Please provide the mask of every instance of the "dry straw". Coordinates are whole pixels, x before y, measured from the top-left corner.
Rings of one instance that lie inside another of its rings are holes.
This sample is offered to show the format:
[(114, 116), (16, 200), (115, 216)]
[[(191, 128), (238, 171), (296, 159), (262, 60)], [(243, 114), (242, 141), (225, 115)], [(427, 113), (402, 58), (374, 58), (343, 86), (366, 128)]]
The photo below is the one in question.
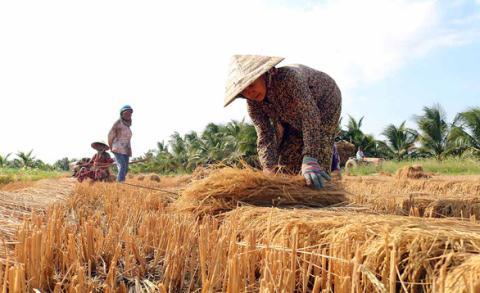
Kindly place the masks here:
[[(473, 292), (480, 292), (480, 254), (470, 256), (465, 262), (454, 269), (448, 274), (448, 276), (442, 279), (436, 284), (438, 289), (447, 292), (460, 292), (464, 293)], [(445, 277), (445, 272), (443, 274)]]
[(177, 209), (192, 211), (203, 214), (204, 213), (214, 214), (234, 209), (238, 204), (246, 204), (262, 206), (299, 206), (324, 207), (341, 204), (346, 201), (345, 194), (340, 188), (338, 184), (328, 183), (326, 187), (319, 191), (306, 186), (303, 177), (278, 174), (273, 176), (267, 175), (260, 171), (249, 168), (242, 169), (226, 167), (211, 171), (207, 177), (193, 182), (184, 190), (181, 197), (175, 206)]
[(33, 211), (41, 212), (49, 205), (54, 203), (63, 201), (71, 192), (74, 184), (72, 180), (64, 178), (55, 180), (49, 179), (40, 181), (35, 183), (31, 183), (29, 187), (12, 191), (0, 191), (0, 261), (5, 261), (8, 254), (6, 248), (11, 247), (14, 240), (18, 225), (22, 223), (24, 219), (29, 217)]
[(401, 168), (396, 172), (395, 177), (398, 179), (419, 179), (423, 178), (423, 179), (427, 178), (431, 178), (431, 175), (427, 174), (423, 171), (423, 167), (420, 165), (416, 165), (412, 166), (406, 166)]
[[(11, 260), (0, 266), (0, 285), (2, 291), (17, 292), (38, 290), (48, 292), (87, 292), (92, 291), (115, 292), (193, 292), (448, 292), (456, 291), (473, 292), (478, 289), (478, 257), (480, 253), (480, 226), (474, 221), (463, 221), (456, 219), (433, 219), (352, 212), (347, 208), (329, 209), (293, 209), (243, 206), (214, 217), (207, 215), (200, 218), (193, 214), (176, 211), (177, 203), (167, 193), (120, 184), (95, 183), (78, 185), (74, 195), (64, 203), (28, 218), (19, 229)], [(204, 200), (204, 206), (214, 203), (213, 209), (217, 208), (217, 201)], [(160, 185), (146, 179), (145, 184)], [(194, 187), (202, 180), (192, 183)], [(163, 178), (161, 184), (167, 184)]]
[(466, 176), (464, 177), (435, 177), (428, 179), (404, 179), (400, 180), (390, 177), (364, 176), (362, 177), (345, 177), (342, 182), (347, 193), (349, 201), (356, 204), (365, 206), (374, 211), (382, 213), (428, 217), (454, 217), (467, 218), (474, 217), (480, 220), (480, 182), (478, 178)]

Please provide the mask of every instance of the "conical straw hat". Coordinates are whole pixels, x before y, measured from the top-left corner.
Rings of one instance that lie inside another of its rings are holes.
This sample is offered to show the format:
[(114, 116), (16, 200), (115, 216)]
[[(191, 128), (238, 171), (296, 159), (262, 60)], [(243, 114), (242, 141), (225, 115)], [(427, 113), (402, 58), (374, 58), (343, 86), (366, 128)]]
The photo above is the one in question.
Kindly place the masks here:
[(231, 59), (226, 88), (224, 108), (237, 98), (240, 93), (260, 76), (265, 73), (283, 60), (285, 59), (281, 57), (274, 57), (255, 55), (233, 55)]
[(96, 141), (91, 144), (91, 146), (92, 148), (98, 151), (103, 149), (104, 150), (109, 150), (109, 147), (105, 142), (101, 141)]

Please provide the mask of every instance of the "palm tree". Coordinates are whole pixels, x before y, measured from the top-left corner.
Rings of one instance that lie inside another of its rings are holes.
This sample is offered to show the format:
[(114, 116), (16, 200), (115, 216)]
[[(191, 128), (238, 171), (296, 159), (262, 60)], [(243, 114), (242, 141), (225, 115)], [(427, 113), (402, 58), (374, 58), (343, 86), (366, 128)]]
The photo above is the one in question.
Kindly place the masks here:
[(460, 113), (455, 117), (449, 137), (449, 141), (454, 145), (454, 147), (463, 151), (468, 149), (475, 153), (480, 154), (480, 107), (476, 107)]
[(354, 144), (356, 147), (361, 146), (363, 140), (364, 140), (365, 136), (361, 129), (364, 117), (362, 117), (357, 121), (356, 119), (349, 115), (349, 119), (347, 123), (347, 129), (344, 133), (344, 135), (345, 139)]
[(422, 145), (422, 150), (434, 156), (439, 160), (443, 157), (448, 148), (447, 140), (449, 132), (449, 127), (446, 121), (446, 114), (442, 107), (438, 104), (436, 104), (431, 107), (423, 107), (423, 115), (414, 116), (420, 131), (420, 141)]
[(398, 128), (392, 124), (388, 125), (382, 133), (382, 135), (386, 137), (387, 141), (386, 144), (387, 148), (393, 155), (397, 160), (401, 160), (408, 154), (408, 150), (413, 146), (418, 136), (418, 132), (405, 126), (406, 121), (403, 121)]
[(356, 148), (361, 147), (363, 151), (366, 156), (381, 157), (383, 156), (379, 142), (375, 139), (373, 135), (366, 134), (365, 135), (361, 129), (364, 117), (362, 117), (357, 121), (356, 119), (349, 115), (349, 119), (347, 123), (347, 129), (342, 131), (342, 133), (338, 138), (346, 140), (354, 144)]
[(168, 150), (167, 145), (163, 142), (157, 142), (157, 150), (152, 150), (146, 153), (144, 157), (148, 159), (146, 163), (139, 164), (138, 167), (141, 171), (154, 172), (158, 172), (163, 174), (167, 174), (176, 172), (178, 165), (175, 160), (172, 154)]
[(0, 168), (2, 168), (6, 166), (7, 166), (8, 162), (8, 159), (11, 154), (10, 153), (4, 156), (1, 156), (0, 154)]
[(32, 155), (33, 151), (32, 149), (29, 153), (20, 151), (16, 154), (18, 158), (20, 161), (21, 167), (26, 168), (33, 167), (33, 166), (35, 162), (35, 157)]

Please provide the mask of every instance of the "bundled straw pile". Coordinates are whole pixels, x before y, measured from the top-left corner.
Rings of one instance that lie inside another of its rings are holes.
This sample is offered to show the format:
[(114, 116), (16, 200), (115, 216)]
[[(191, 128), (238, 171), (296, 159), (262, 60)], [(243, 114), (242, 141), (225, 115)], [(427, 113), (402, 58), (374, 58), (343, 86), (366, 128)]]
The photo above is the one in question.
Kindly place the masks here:
[(355, 145), (347, 141), (343, 140), (335, 143), (337, 148), (338, 153), (340, 157), (340, 162), (341, 166), (344, 166), (348, 159), (351, 157), (355, 156)]
[(160, 182), (161, 180), (160, 176), (156, 174), (151, 174), (150, 173), (149, 178), (151, 181)]
[(189, 187), (185, 189), (175, 207), (181, 210), (187, 210), (196, 212), (202, 214), (206, 213), (213, 214), (230, 210), (242, 203), (261, 206), (301, 206), (324, 207), (341, 204), (346, 201), (344, 193), (336, 184), (329, 183), (322, 190), (318, 191), (306, 186), (304, 178), (300, 176), (277, 175), (273, 176), (267, 175), (262, 172), (250, 168), (240, 169), (228, 167), (216, 170), (213, 170), (208, 177), (193, 182)]
[(431, 178), (431, 175), (424, 173), (423, 168), (421, 165), (416, 165), (412, 166), (406, 166), (401, 168), (396, 172), (395, 177), (398, 179), (416, 179)]

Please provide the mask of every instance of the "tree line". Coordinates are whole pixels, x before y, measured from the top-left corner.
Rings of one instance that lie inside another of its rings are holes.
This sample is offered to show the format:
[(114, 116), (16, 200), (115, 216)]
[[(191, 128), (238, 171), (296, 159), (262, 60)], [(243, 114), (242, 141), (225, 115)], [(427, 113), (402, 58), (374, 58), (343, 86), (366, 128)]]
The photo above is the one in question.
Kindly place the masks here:
[[(361, 147), (366, 156), (397, 160), (401, 160), (432, 157), (441, 160), (448, 156), (467, 156), (480, 157), (480, 107), (471, 108), (457, 114), (452, 122), (448, 122), (446, 112), (438, 103), (430, 107), (424, 107), (421, 114), (413, 117), (418, 129), (407, 128), (405, 120), (398, 125), (390, 124), (386, 126), (381, 134), (383, 139), (378, 139), (371, 135), (363, 132), (362, 127), (364, 117), (359, 119), (349, 116), (344, 128), (340, 120), (338, 127), (336, 141), (344, 140), (354, 144), (356, 148)], [(241, 121), (232, 121), (224, 125), (210, 124), (200, 134), (193, 131), (182, 136), (176, 131), (167, 143), (159, 142), (156, 149), (148, 151), (142, 158), (148, 158), (147, 163), (131, 167), (136, 171), (142, 172), (177, 173), (188, 173), (200, 166), (218, 163), (223, 163), (228, 165), (247, 164), (255, 167), (259, 167), (256, 145), (256, 132), (252, 124)]]
[[(356, 148), (361, 147), (366, 156), (397, 160), (424, 158), (432, 157), (439, 160), (449, 156), (465, 156), (480, 157), (480, 107), (474, 107), (457, 114), (451, 122), (447, 121), (446, 111), (438, 104), (428, 107), (424, 107), (420, 115), (416, 115), (411, 119), (416, 123), (417, 129), (408, 128), (405, 120), (398, 125), (390, 124), (386, 126), (381, 134), (382, 139), (377, 139), (372, 135), (364, 133), (362, 129), (364, 118), (356, 119), (349, 115), (345, 127), (340, 120), (338, 127), (336, 141), (344, 140), (354, 144)], [(189, 173), (201, 166), (220, 163), (228, 165), (248, 164), (254, 167), (259, 167), (256, 145), (257, 135), (253, 125), (244, 121), (232, 121), (225, 124), (208, 124), (202, 132), (198, 133), (194, 131), (181, 135), (177, 132), (171, 135), (169, 140), (156, 143), (156, 148), (147, 152), (138, 159), (148, 159), (143, 163), (131, 165), (132, 171), (143, 172), (153, 172), (167, 174)], [(32, 152), (16, 152), (16, 157), (10, 160), (11, 154), (0, 156), (0, 168), (33, 168), (47, 170), (68, 170), (70, 164), (75, 159), (63, 158), (50, 165), (36, 158)]]
[(17, 169), (38, 169), (48, 171), (65, 171), (69, 170), (69, 164), (76, 159), (69, 159), (66, 157), (56, 161), (54, 164), (50, 164), (46, 163), (39, 159), (33, 154), (33, 150), (26, 152), (22, 151), (18, 151), (15, 155), (15, 157), (12, 157), (12, 152), (5, 155), (0, 155), (0, 169), (4, 168)]

